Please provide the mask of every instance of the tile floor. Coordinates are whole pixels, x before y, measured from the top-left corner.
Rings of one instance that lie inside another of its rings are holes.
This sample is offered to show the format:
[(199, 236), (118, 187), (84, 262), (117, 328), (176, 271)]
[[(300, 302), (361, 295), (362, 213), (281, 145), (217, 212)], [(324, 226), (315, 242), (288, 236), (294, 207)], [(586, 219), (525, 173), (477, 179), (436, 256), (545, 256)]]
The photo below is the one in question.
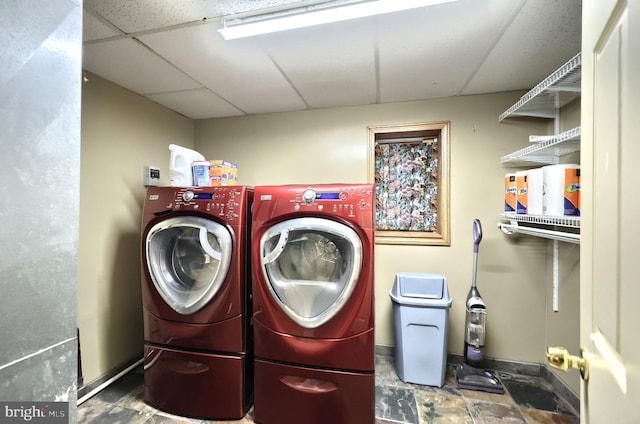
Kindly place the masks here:
[[(446, 384), (441, 388), (405, 383), (396, 376), (393, 356), (376, 355), (376, 424), (401, 424), (464, 423), (474, 424), (497, 423), (530, 423), (577, 424), (580, 420), (575, 411), (566, 400), (556, 393), (551, 385), (543, 378), (500, 371), (498, 374), (505, 387), (505, 394), (501, 395), (477, 391), (457, 389), (454, 374), (455, 365), (448, 366)], [(189, 424), (202, 423), (234, 423), (239, 424), (254, 423), (251, 410), (241, 421), (207, 421), (180, 417), (161, 412), (145, 404), (143, 400), (143, 379), (142, 368), (138, 367), (78, 407), (77, 423), (106, 424), (124, 423), (129, 424), (141, 424), (179, 423)]]

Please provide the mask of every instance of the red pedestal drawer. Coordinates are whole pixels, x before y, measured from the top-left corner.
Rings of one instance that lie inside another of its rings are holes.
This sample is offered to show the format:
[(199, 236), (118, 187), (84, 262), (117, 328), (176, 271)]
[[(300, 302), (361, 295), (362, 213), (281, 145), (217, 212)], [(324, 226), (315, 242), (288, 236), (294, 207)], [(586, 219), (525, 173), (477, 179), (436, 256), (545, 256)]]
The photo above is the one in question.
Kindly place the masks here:
[(144, 393), (145, 401), (160, 410), (180, 416), (213, 419), (241, 419), (251, 406), (251, 395), (252, 375), (245, 368), (247, 358), (243, 356), (230, 356), (206, 353), (189, 352), (146, 345), (144, 365)]
[(256, 358), (255, 365), (255, 393), (254, 404), (255, 422), (262, 424), (356, 424), (373, 424), (375, 420), (375, 373), (366, 373), (326, 370), (274, 363)]

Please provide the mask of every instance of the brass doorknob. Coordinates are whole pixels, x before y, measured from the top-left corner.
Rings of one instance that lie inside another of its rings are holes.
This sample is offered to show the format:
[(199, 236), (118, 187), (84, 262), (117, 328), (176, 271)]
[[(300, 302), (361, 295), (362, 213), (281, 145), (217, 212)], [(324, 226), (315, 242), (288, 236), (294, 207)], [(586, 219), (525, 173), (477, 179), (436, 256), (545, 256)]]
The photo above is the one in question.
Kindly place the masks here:
[[(555, 368), (563, 371), (567, 371), (571, 368), (579, 369), (583, 380), (588, 381), (589, 374), (588, 366), (588, 362), (585, 358), (572, 355), (570, 355), (567, 349), (563, 347), (548, 347), (547, 355), (546, 355), (548, 363)], [(581, 355), (585, 352), (581, 349)]]

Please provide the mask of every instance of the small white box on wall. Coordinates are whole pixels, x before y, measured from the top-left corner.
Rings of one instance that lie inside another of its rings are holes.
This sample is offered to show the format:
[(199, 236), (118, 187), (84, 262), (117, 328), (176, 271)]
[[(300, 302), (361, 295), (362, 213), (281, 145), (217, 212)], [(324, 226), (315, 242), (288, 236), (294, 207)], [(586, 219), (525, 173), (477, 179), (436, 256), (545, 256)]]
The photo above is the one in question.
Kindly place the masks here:
[(158, 167), (150, 166), (143, 166), (143, 183), (145, 187), (154, 186), (158, 186), (160, 181), (160, 170)]

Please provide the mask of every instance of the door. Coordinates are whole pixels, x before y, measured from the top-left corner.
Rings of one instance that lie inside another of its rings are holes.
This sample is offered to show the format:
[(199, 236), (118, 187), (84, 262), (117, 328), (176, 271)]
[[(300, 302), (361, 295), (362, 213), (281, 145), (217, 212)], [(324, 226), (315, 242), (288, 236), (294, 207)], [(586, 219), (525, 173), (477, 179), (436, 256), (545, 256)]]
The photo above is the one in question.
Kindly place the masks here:
[(175, 311), (184, 315), (195, 313), (209, 303), (223, 284), (228, 272), (232, 253), (232, 237), (227, 228), (213, 221), (204, 218), (187, 216), (170, 218), (159, 222), (150, 229), (146, 237), (146, 261), (151, 278), (157, 291), (165, 302)]
[(637, 403), (640, 398), (640, 332), (637, 325), (640, 296), (640, 221), (638, 212), (640, 208), (638, 161), (640, 157), (640, 53), (640, 0), (585, 0), (583, 4), (582, 81), (582, 203), (583, 207), (581, 253), (581, 345), (586, 349), (585, 356), (589, 363), (589, 380), (581, 386), (581, 420), (586, 423), (638, 423)]
[(260, 247), (262, 271), (269, 291), (276, 304), (296, 323), (305, 328), (316, 328), (327, 322), (341, 310), (356, 286), (362, 266), (362, 244), (356, 232), (348, 226), (328, 219), (306, 217), (284, 221), (269, 228), (261, 238)]

